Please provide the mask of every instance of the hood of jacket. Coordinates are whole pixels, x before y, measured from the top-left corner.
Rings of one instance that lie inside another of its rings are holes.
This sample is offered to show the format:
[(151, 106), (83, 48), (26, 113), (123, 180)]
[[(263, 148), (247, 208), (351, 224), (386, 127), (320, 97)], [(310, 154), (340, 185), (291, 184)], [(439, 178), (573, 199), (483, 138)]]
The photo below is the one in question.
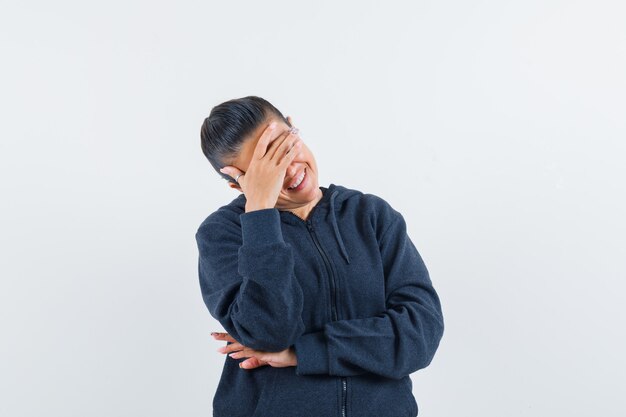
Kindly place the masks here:
[[(332, 183), (327, 187), (322, 186), (318, 187), (323, 191), (323, 196), (310, 212), (308, 218), (304, 220), (290, 211), (286, 210), (279, 210), (281, 221), (292, 223), (302, 222), (304, 221), (308, 222), (328, 216), (332, 226), (335, 238), (341, 250), (342, 256), (346, 263), (350, 265), (350, 257), (348, 253), (339, 227), (337, 218), (343, 207), (346, 201), (355, 196), (363, 194), (363, 192)], [(245, 212), (246, 197), (242, 192), (231, 204), (239, 208), (241, 212)]]

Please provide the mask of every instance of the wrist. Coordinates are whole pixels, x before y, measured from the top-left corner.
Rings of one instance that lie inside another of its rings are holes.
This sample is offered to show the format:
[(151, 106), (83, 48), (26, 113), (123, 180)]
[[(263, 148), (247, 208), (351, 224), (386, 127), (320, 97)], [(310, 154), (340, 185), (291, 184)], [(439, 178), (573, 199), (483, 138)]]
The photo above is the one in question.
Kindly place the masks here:
[(253, 211), (266, 209), (270, 208), (274, 208), (275, 207), (268, 205), (270, 204), (257, 204), (251, 203), (253, 204), (246, 204), (245, 207), (245, 213)]

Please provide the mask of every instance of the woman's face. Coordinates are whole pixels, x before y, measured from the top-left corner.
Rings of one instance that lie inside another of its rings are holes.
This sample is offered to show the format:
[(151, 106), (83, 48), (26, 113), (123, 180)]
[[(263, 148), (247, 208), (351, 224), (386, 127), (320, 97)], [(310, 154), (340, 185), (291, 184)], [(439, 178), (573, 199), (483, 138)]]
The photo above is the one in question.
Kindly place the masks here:
[[(294, 209), (310, 205), (315, 205), (321, 196), (321, 190), (319, 189), (317, 165), (313, 154), (301, 137), (302, 144), (297, 154), (286, 170), (285, 175), (284, 184), (277, 200), (275, 208), (282, 210)], [(259, 139), (267, 126), (272, 121), (276, 121), (277, 125), (270, 143), (274, 140), (282, 135), (289, 130), (289, 126), (282, 120), (277, 117), (272, 117), (266, 122), (261, 124), (250, 136), (244, 143), (240, 152), (235, 159), (231, 160), (228, 164), (234, 166), (243, 172), (247, 172), (250, 162)], [(303, 182), (298, 190), (287, 190), (287, 187), (293, 183), (303, 172), (306, 172)], [(230, 187), (238, 189), (243, 192), (238, 185), (229, 182)], [(292, 124), (291, 118), (288, 118)]]

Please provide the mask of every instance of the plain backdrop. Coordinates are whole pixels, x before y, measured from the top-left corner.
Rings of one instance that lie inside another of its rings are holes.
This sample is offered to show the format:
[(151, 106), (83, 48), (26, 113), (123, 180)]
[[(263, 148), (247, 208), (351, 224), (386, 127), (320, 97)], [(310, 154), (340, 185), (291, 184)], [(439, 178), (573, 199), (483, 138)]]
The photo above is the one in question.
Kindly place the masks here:
[(411, 375), (421, 416), (624, 416), (625, 390), (626, 166), (626, 4), (622, 1), (301, 1), (124, 1), (1, 1), (0, 150), (0, 416), (12, 417), (208, 416), (224, 359), (208, 332), (221, 329), (202, 302), (198, 280), (195, 230), (206, 216), (238, 195), (212, 169), (200, 150), (199, 127), (214, 105), (232, 98), (259, 94), (292, 118), (318, 161), (321, 186), (333, 183), (379, 195), (405, 216), (410, 236), (423, 257), (442, 301), (447, 329), (432, 365)]

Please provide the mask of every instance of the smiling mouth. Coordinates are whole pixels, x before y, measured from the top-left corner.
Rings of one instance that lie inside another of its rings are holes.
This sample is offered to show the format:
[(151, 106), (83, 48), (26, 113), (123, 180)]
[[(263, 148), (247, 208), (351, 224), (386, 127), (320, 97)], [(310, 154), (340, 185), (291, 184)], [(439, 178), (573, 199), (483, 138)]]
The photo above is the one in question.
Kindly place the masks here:
[(301, 178), (299, 182), (296, 182), (297, 185), (292, 187), (288, 187), (287, 190), (290, 191), (298, 190), (302, 186), (306, 179), (307, 173), (306, 167), (298, 178), (302, 177)]

